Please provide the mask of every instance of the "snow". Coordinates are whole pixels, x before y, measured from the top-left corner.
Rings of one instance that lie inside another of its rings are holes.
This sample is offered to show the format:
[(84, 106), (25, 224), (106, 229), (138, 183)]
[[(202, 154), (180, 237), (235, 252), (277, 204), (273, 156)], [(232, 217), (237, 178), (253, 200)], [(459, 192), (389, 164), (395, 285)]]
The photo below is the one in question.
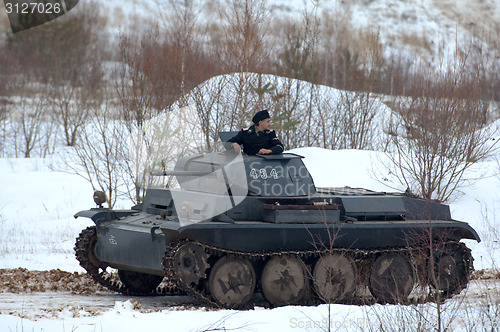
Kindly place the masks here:
[[(98, 320), (87, 317), (73, 318), (71, 312), (67, 311), (60, 312), (60, 319), (42, 319), (35, 321), (23, 320), (19, 318), (5, 315), (0, 316), (2, 326), (9, 328), (13, 331), (22, 330), (30, 331), (34, 330), (55, 331), (75, 330), (80, 331), (118, 331), (139, 331), (145, 328), (155, 331), (196, 331), (211, 330), (266, 331), (302, 331), (327, 327), (328, 321), (326, 313), (326, 305), (319, 307), (287, 307), (270, 310), (259, 308), (249, 311), (237, 311), (223, 310), (219, 311), (189, 310), (180, 311), (172, 310), (144, 314), (135, 310), (132, 301), (117, 302), (114, 308), (100, 316)], [(356, 312), (347, 306), (333, 305), (331, 309), (335, 312), (330, 324), (337, 328), (348, 327), (346, 328), (361, 327), (368, 324), (361, 312)]]
[(395, 179), (389, 180), (390, 176), (384, 166), (389, 162), (385, 154), (377, 151), (345, 150), (330, 150), (313, 147), (294, 149), (290, 151), (305, 157), (304, 162), (311, 174), (317, 187), (338, 187), (367, 188), (371, 190), (387, 192), (392, 191), (403, 191), (407, 189), (395, 181)]
[(16, 268), (21, 266), (31, 269), (44, 269), (48, 266), (61, 264), (61, 268), (74, 270), (74, 258), (70, 253), (74, 244), (74, 234), (83, 228), (81, 222), (76, 223), (72, 217), (76, 210), (89, 208), (85, 198), (92, 196), (92, 191), (83, 179), (73, 174), (60, 173), (51, 171), (49, 167), (50, 159), (20, 159), (0, 158), (0, 165), (1, 172), (0, 179), (1, 186), (0, 193), (0, 229), (2, 236), (0, 240), (0, 252), (3, 268)]

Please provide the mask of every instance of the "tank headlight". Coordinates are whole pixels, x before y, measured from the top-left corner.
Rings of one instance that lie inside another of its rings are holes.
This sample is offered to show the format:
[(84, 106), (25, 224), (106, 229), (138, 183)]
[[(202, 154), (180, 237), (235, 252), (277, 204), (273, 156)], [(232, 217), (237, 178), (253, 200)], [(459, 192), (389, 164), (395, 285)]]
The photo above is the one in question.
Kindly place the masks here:
[(100, 207), (102, 208), (102, 204), (104, 204), (107, 200), (106, 194), (102, 191), (95, 191), (93, 195), (94, 202)]

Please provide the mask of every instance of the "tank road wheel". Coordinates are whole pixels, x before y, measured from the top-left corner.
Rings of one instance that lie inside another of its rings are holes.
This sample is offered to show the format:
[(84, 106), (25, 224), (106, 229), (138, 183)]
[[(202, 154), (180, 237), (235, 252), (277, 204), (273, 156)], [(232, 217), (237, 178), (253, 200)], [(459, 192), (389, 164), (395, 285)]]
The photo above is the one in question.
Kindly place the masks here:
[(466, 262), (471, 262), (470, 252), (462, 250), (459, 245), (449, 243), (444, 248), (434, 251), (434, 277), (432, 274), (433, 265), (431, 261), (429, 261), (429, 279), (431, 283), (437, 290), (442, 291), (448, 296), (451, 296), (460, 292), (464, 288), (465, 288), (469, 280), (469, 274), (472, 269), (471, 264)]
[(256, 284), (256, 277), (254, 269), (252, 265), (248, 260), (239, 257), (225, 256), (218, 260), (211, 270), (209, 278), (209, 283), (210, 293), (217, 302), (228, 308), (237, 307), (241, 307), (247, 303), (254, 292)]
[(121, 282), (125, 285), (132, 294), (152, 294), (160, 284), (164, 278), (160, 276), (135, 272), (122, 270), (118, 270), (118, 274)]
[(381, 255), (375, 260), (370, 277), (369, 287), (372, 294), (377, 300), (383, 303), (392, 303), (405, 302), (414, 286), (414, 275), (412, 267), (407, 258), (401, 255), (392, 253), (386, 253)]
[(306, 267), (302, 260), (296, 256), (274, 256), (265, 266), (262, 275), (262, 288), (264, 296), (272, 305), (279, 306), (291, 304), (298, 304), (308, 291), (309, 283), (306, 272)]
[(174, 259), (174, 266), (176, 274), (180, 279), (188, 285), (196, 284), (197, 286), (202, 278), (206, 278), (205, 272), (210, 265), (207, 263), (208, 255), (203, 247), (195, 243), (188, 242), (180, 247), (175, 254)]
[(328, 303), (344, 300), (352, 295), (356, 288), (357, 268), (355, 262), (351, 257), (339, 254), (331, 254), (322, 257), (318, 260), (313, 271), (314, 288), (319, 298)]

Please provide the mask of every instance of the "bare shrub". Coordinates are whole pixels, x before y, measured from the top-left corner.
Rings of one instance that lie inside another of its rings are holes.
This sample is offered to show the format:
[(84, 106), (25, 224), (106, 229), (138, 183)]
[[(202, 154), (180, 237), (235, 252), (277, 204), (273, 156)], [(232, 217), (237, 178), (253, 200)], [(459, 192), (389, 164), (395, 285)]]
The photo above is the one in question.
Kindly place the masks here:
[(342, 139), (343, 144), (336, 148), (359, 149), (361, 150), (373, 148), (375, 139), (374, 128), (374, 120), (377, 110), (376, 99), (370, 92), (362, 93), (351, 93), (342, 91), (338, 107), (341, 115), (337, 126), (341, 127), (343, 132)]
[(29, 158), (35, 156), (44, 157), (48, 154), (52, 153), (55, 146), (57, 126), (52, 120), (46, 90), (46, 85), (30, 82), (24, 75), (5, 75), (7, 82), (3, 84), (3, 91), (0, 95), (0, 131), (1, 129), (0, 155), (12, 157), (22, 157)]
[(256, 109), (258, 104), (263, 102), (252, 86), (258, 86), (259, 75), (250, 73), (236, 73), (231, 75), (224, 75), (215, 77), (203, 83), (192, 89), (183, 101), (187, 104), (195, 106), (198, 114), (203, 132), (205, 147), (211, 151), (217, 150), (221, 148), (218, 136), (218, 131), (237, 131), (247, 126)]
[(220, 42), (221, 53), (220, 54), (222, 63), (226, 64), (230, 71), (247, 72), (261, 72), (266, 61), (267, 53), (265, 45), (266, 26), (268, 15), (264, 1), (252, 0), (230, 0), (228, 4), (224, 5), (220, 4), (219, 16), (221, 20), (222, 35)]
[[(120, 116), (127, 131), (126, 135), (129, 139), (129, 153), (124, 163), (129, 180), (123, 183), (132, 183), (127, 191), (134, 202), (142, 202), (146, 188), (156, 181), (149, 176), (152, 170), (172, 165), (172, 159), (178, 159), (194, 139), (186, 133), (190, 129), (193, 135), (199, 134), (199, 128), (193, 128), (191, 122), (199, 123), (198, 119), (190, 112), (182, 113), (190, 108), (184, 108), (184, 89), (192, 87), (198, 78), (194, 69), (191, 73), (186, 70), (197, 59), (203, 58), (203, 54), (198, 52), (187, 35), (185, 39), (181, 38), (182, 33), (174, 26), (168, 26), (169, 30), (163, 32), (157, 27), (152, 27), (142, 35), (140, 42), (132, 34), (122, 37), (120, 45), (121, 56), (123, 63), (116, 73), (118, 78), (115, 87), (121, 107)], [(187, 30), (191, 23), (183, 21)], [(171, 115), (172, 111), (176, 111), (177, 115)], [(198, 65), (204, 65), (202, 60)]]
[(500, 297), (500, 284), (498, 276), (490, 275), (486, 273), (471, 282), (471, 289), (467, 294), (469, 298), (464, 298), (463, 310), (460, 316), (456, 320), (456, 325), (466, 331), (499, 331), (500, 327), (500, 304), (498, 300)]
[[(206, 144), (210, 151), (219, 150), (218, 131), (239, 130), (247, 126), (256, 110), (266, 108), (271, 112), (273, 125), (285, 147), (289, 149), (306, 146), (318, 146), (331, 149), (357, 148), (362, 149), (374, 149), (378, 147), (377, 132), (377, 113), (384, 107), (379, 98), (369, 93), (363, 93), (340, 91), (301, 80), (267, 75), (244, 73), (230, 75), (222, 75), (208, 80), (191, 91), (182, 102), (195, 106), (200, 117)], [(238, 109), (236, 105), (245, 99), (244, 108)]]
[(130, 132), (130, 123), (123, 123), (128, 139), (127, 153), (124, 157), (123, 166), (125, 170), (126, 178), (123, 182), (127, 187), (127, 196), (134, 202), (142, 202), (148, 187), (155, 186), (165, 186), (170, 187), (176, 184), (173, 177), (166, 179), (156, 176), (167, 170), (172, 170), (179, 159), (187, 155), (206, 151), (203, 142), (203, 134), (196, 109), (188, 106), (162, 113), (148, 120), (140, 127), (136, 127)]
[(413, 331), (417, 332), (426, 331), (453, 331), (464, 328), (464, 323), (463, 318), (469, 311), (465, 308), (464, 298), (455, 298), (443, 304), (439, 303), (425, 303), (413, 305), (375, 306), (365, 307), (366, 325), (360, 330), (367, 331)]
[(87, 180), (91, 185), (94, 191), (99, 190), (105, 192), (107, 196), (107, 203), (109, 208), (113, 208), (119, 195), (119, 190), (123, 188), (123, 180), (125, 171), (123, 167), (124, 161), (124, 152), (127, 151), (127, 143), (124, 138), (122, 124), (114, 119), (108, 103), (109, 102), (105, 101), (101, 104), (94, 104), (89, 111), (89, 120), (86, 124), (85, 128), (79, 134), (79, 138), (75, 144), (74, 149), (70, 150), (64, 161), (66, 166), (72, 171)]
[(448, 200), (456, 189), (464, 180), (465, 171), (477, 162), (491, 155), (496, 148), (496, 143), (493, 139), (497, 128), (492, 128), (487, 122), (488, 118), (484, 101), (479, 98), (477, 86), (465, 78), (451, 72), (449, 72), (440, 77), (440, 89), (426, 82), (422, 82), (416, 95), (407, 99), (401, 98), (392, 105), (395, 113), (387, 127), (390, 142), (388, 156), (394, 165), (394, 170), (400, 177), (401, 182), (407, 186), (411, 191), (428, 199)]
[(16, 153), (20, 152), (25, 158), (30, 158), (35, 148), (40, 145), (43, 138), (43, 134), (44, 124), (49, 123), (47, 116), (47, 97), (41, 93), (37, 94), (32, 92), (33, 85), (27, 82), (23, 81), (16, 85), (16, 91), (20, 98), (15, 107), (12, 111), (13, 115), (10, 123), (13, 134), (14, 146)]
[(236, 129), (227, 127), (227, 107), (226, 92), (230, 84), (229, 80), (217, 77), (207, 81), (193, 89), (189, 94), (187, 101), (193, 105), (196, 109), (201, 123), (204, 139), (204, 143), (209, 152), (220, 150), (221, 148), (218, 132), (227, 130)]
[(186, 103), (191, 103), (196, 106), (203, 128), (206, 141), (211, 150), (219, 148), (218, 141), (218, 131), (237, 131), (248, 126), (251, 122), (251, 118), (260, 107), (264, 106), (271, 112), (273, 120), (273, 128), (277, 130), (280, 138), (287, 148), (293, 148), (299, 146), (303, 142), (306, 124), (302, 124), (300, 135), (297, 126), (301, 121), (303, 113), (308, 105), (308, 91), (313, 87), (309, 83), (292, 79), (280, 79), (276, 77), (249, 73), (238, 73), (231, 75), (218, 76), (202, 84), (190, 92), (186, 98)]
[[(94, 97), (97, 90), (101, 88), (101, 78), (93, 77), (88, 77), (82, 80), (77, 87), (71, 83), (51, 84), (49, 88), (50, 101), (53, 111), (53, 117), (57, 123), (61, 126), (63, 134), (63, 139), (66, 146), (74, 146), (78, 137), (78, 133), (84, 126), (89, 116), (89, 109), (92, 103), (95, 103)], [(100, 64), (95, 66), (95, 72), (102, 73)]]
[(0, 42), (0, 128), (1, 132), (0, 137), (0, 156), (4, 156), (5, 152), (7, 137), (7, 120), (9, 115), (10, 109), (10, 105), (12, 101), (14, 82), (10, 78), (12, 74), (12, 65), (10, 57), (7, 55), (8, 51)]

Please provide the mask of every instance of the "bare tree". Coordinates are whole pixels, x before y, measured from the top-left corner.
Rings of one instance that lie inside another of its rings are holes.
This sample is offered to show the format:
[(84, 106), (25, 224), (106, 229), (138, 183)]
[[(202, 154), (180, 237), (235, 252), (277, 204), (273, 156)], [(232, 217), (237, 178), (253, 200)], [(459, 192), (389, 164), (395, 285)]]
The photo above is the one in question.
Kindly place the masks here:
[(128, 155), (125, 159), (126, 171), (133, 186), (128, 191), (132, 200), (138, 202), (142, 200), (147, 187), (155, 184), (157, 179), (151, 178), (150, 174), (152, 170), (164, 167), (173, 167), (173, 162), (188, 151), (199, 152), (205, 148), (198, 136), (203, 133), (199, 118), (205, 110), (192, 108), (184, 95), (186, 89), (190, 89), (209, 71), (203, 70), (201, 74), (197, 74), (197, 68), (201, 68), (211, 61), (191, 37), (196, 24), (191, 1), (185, 1), (182, 5), (175, 2), (169, 4), (183, 14), (181, 18), (175, 18), (171, 22), (167, 16), (163, 18), (164, 27), (152, 26), (137, 40), (132, 33), (122, 38), (120, 44), (120, 55), (123, 62), (117, 73), (118, 79), (115, 86), (121, 106), (120, 116), (128, 132), (127, 136), (130, 140)]
[(6, 122), (7, 117), (8, 113), (7, 109), (7, 105), (9, 101), (7, 97), (1, 95), (0, 100), (0, 156), (5, 156), (5, 145), (7, 137)]
[(374, 121), (377, 111), (377, 101), (380, 103), (370, 92), (363, 93), (359, 92), (354, 92), (340, 91), (340, 99), (338, 107), (340, 112), (340, 117), (337, 125), (342, 127), (344, 146), (340, 146), (341, 148), (354, 149), (374, 149), (375, 134)]
[[(176, 92), (165, 93), (173, 81), (171, 74), (166, 67), (169, 60), (163, 52), (167, 46), (161, 42), (160, 33), (157, 27), (150, 27), (150, 29), (141, 36), (140, 42), (131, 34), (122, 37), (120, 44), (120, 53), (122, 64), (116, 74), (118, 79), (115, 83), (115, 88), (121, 105), (119, 117), (123, 120), (122, 124), (126, 130), (126, 137), (130, 138), (131, 149), (124, 158), (126, 172), (133, 187), (127, 190), (134, 202), (141, 202), (146, 188), (150, 169), (139, 163), (146, 162), (148, 153), (143, 151), (145, 145), (147, 151), (153, 143), (146, 130), (149, 121), (164, 111), (168, 111), (167, 105), (172, 102), (177, 94)], [(165, 136), (161, 132), (157, 135)]]
[(198, 113), (204, 136), (204, 142), (208, 151), (215, 151), (221, 149), (218, 132), (229, 130), (235, 128), (228, 128), (227, 122), (226, 93), (227, 89), (230, 84), (229, 80), (222, 76), (211, 79), (204, 83), (192, 89), (188, 96), (187, 101), (195, 107)]
[(164, 34), (166, 42), (171, 48), (173, 52), (167, 60), (172, 63), (172, 71), (178, 82), (178, 97), (184, 96), (187, 90), (193, 86), (190, 80), (198, 75), (197, 71), (200, 67), (193, 63), (193, 58), (196, 58), (197, 49), (194, 35), (198, 27), (197, 18), (198, 15), (193, 0), (188, 0), (180, 1), (170, 0), (168, 3), (171, 9), (168, 11), (171, 15), (166, 16), (164, 12), (160, 12), (161, 17), (164, 28)]
[(222, 41), (223, 54), (221, 54), (223, 62), (238, 72), (258, 72), (262, 70), (262, 65), (265, 61), (266, 55), (265, 39), (266, 33), (266, 20), (268, 16), (265, 1), (249, 0), (231, 0), (228, 5), (221, 5), (219, 14), (222, 21), (221, 25), (224, 35)]
[(393, 106), (395, 112), (387, 127), (390, 141), (388, 156), (394, 165), (395, 172), (400, 175), (400, 179), (411, 191), (428, 199), (448, 200), (458, 186), (463, 183), (466, 170), (479, 161), (489, 156), (496, 148), (494, 137), (496, 129), (487, 123), (488, 118), (483, 100), (478, 97), (478, 87), (465, 78), (453, 73), (445, 73), (441, 79), (441, 91), (434, 85), (423, 83), (417, 96), (399, 100)]
[(221, 5), (219, 13), (221, 33), (212, 38), (219, 56), (223, 72), (236, 72), (235, 76), (236, 80), (232, 80), (232, 92), (234, 96), (234, 102), (226, 112), (231, 115), (228, 124), (230, 128), (240, 128), (246, 126), (255, 110), (250, 107), (254, 100), (256, 94), (248, 89), (250, 85), (257, 86), (256, 76), (251, 74), (263, 71), (266, 62), (267, 52), (265, 45), (267, 11), (266, 10), (265, 1), (247, 0), (232, 0), (226, 5)]
[(12, 115), (11, 125), (14, 136), (14, 144), (17, 157), (17, 151), (21, 152), (25, 158), (30, 158), (34, 149), (38, 146), (43, 138), (43, 131), (45, 123), (50, 123), (47, 119), (47, 97), (42, 93), (33, 93), (33, 84), (22, 80), (16, 86), (17, 93), (20, 97), (16, 105), (12, 110), (13, 116)]
[(117, 200), (119, 194), (119, 190), (123, 187), (124, 172), (123, 165), (123, 154), (127, 147), (126, 139), (124, 141), (122, 124), (114, 119), (107, 100), (101, 104), (96, 104), (89, 110), (90, 116), (84, 130), (79, 133), (79, 139), (76, 143), (74, 149), (65, 161), (66, 166), (74, 172), (89, 181), (93, 189), (105, 192), (107, 196), (107, 203), (109, 208), (113, 208)]
[(50, 88), (51, 104), (53, 109), (55, 121), (61, 126), (64, 138), (64, 143), (68, 146), (75, 146), (79, 131), (83, 128), (90, 114), (88, 111), (94, 101), (93, 96), (95, 92), (91, 91), (93, 89), (97, 87), (83, 86), (77, 87), (70, 84), (59, 84), (55, 85), (51, 85)]
[(0, 137), (0, 157), (5, 155), (5, 147), (7, 139), (7, 121), (10, 111), (10, 106), (13, 95), (13, 89), (14, 83), (12, 79), (10, 79), (12, 74), (12, 63), (11, 59), (8, 55), (8, 49), (3, 47), (0, 43), (0, 128), (1, 132)]

